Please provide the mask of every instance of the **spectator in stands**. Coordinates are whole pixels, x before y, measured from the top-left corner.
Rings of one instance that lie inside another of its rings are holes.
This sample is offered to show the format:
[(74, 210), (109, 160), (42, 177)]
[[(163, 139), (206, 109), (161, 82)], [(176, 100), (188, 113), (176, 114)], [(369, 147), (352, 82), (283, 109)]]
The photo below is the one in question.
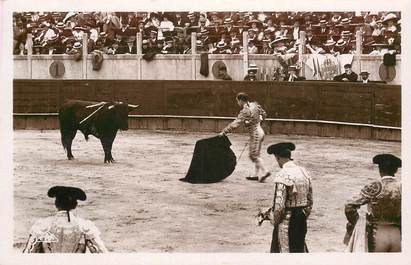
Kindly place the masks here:
[(82, 56), (82, 44), (79, 42), (75, 42), (71, 49), (66, 53), (69, 55), (77, 61), (81, 60)]
[(230, 49), (233, 55), (234, 54), (238, 54), (243, 53), (243, 48), (242, 48), (240, 40), (237, 38), (233, 38), (230, 43)]
[(328, 39), (323, 45), (323, 47), (325, 51), (325, 53), (333, 54), (334, 52), (334, 47), (336, 43), (333, 39)]
[(244, 78), (245, 81), (257, 81), (257, 75), (258, 67), (254, 64), (250, 64), (248, 68), (248, 73)]
[(382, 21), (382, 24), (384, 24), (384, 26), (382, 30), (385, 33), (397, 33), (397, 27), (395, 24), (395, 23), (398, 19), (396, 15), (392, 13), (390, 13), (386, 15)]
[(169, 37), (165, 39), (165, 44), (161, 51), (162, 54), (176, 54), (177, 52), (177, 50), (175, 46), (174, 39), (171, 37)]
[[(353, 53), (355, 49), (355, 32), (360, 29), (363, 34), (364, 42), (371, 42), (366, 37), (371, 34), (375, 42), (388, 45), (390, 50), (396, 53), (401, 53), (401, 46), (399, 17), (400, 13), (390, 12), (391, 13), (368, 14), (364, 12), (363, 17), (353, 12), (274, 12), (270, 13), (264, 12), (188, 12), (187, 18), (180, 12), (166, 12), (162, 16), (156, 12), (56, 12), (15, 12), (13, 16), (13, 54), (26, 54), (25, 44), (28, 32), (33, 34), (33, 44), (38, 53), (43, 54), (51, 53), (55, 54), (64, 53), (64, 48), (57, 47), (66, 47), (68, 38), (83, 42), (82, 36), (85, 32), (89, 34), (89, 40), (87, 44), (89, 52), (96, 49), (107, 51), (112, 45), (115, 38), (122, 37), (135, 36), (136, 32), (142, 33), (144, 39), (150, 40), (149, 36), (151, 31), (157, 31), (150, 45), (157, 48), (157, 38), (164, 33), (168, 37), (179, 37), (175, 39), (176, 53), (183, 53), (190, 44), (190, 32), (196, 32), (200, 34), (204, 29), (209, 32), (206, 41), (202, 36), (198, 35), (208, 49), (215, 48), (222, 39), (222, 34), (225, 34), (224, 41), (231, 46), (231, 41), (237, 39), (242, 40), (242, 32), (249, 29), (249, 39), (260, 41), (274, 39), (281, 36), (296, 40), (302, 27), (307, 33), (307, 44), (313, 39), (319, 44), (323, 44), (332, 39), (337, 42), (334, 49), (337, 54)], [(267, 53), (269, 49), (262, 43), (256, 43), (259, 53)], [(98, 31), (106, 35), (105, 40), (101, 40)], [(290, 45), (285, 50), (293, 50)], [(364, 49), (365, 53), (370, 53), (370, 50)], [(125, 40), (120, 47), (126, 46)], [(171, 25), (176, 27), (173, 32)], [(56, 42), (55, 35), (59, 35)], [(372, 47), (364, 44), (363, 47)]]
[(379, 43), (375, 43), (370, 45), (373, 49), (369, 54), (369, 55), (380, 56), (381, 56), (388, 52), (387, 45), (388, 44)]
[(181, 28), (185, 27), (185, 25), (186, 21), (184, 21), (181, 15), (181, 13), (177, 12), (172, 14), (174, 14), (174, 16), (172, 16), (171, 21), (173, 21), (173, 23), (175, 27), (179, 27)]
[(121, 53), (124, 54), (136, 54), (137, 52), (136, 45), (136, 41), (135, 37), (131, 36), (125, 39), (125, 46), (122, 47)]
[(345, 64), (344, 67), (345, 72), (343, 74), (335, 76), (333, 79), (335, 81), (343, 81), (356, 82), (358, 78), (358, 75), (354, 72), (352, 70), (351, 64)]
[(171, 37), (174, 31), (174, 25), (173, 23), (169, 18), (168, 14), (164, 14), (160, 23), (159, 28), (159, 35), (165, 37)]
[(364, 83), (368, 83), (369, 81), (369, 72), (365, 71), (361, 71), (363, 72), (360, 72), (361, 82)]
[(222, 65), (218, 70), (218, 78), (224, 80), (232, 80), (231, 76), (227, 73), (227, 69), (225, 65)]
[(258, 52), (258, 46), (257, 48), (256, 43), (259, 41), (255, 40), (249, 40), (248, 45), (248, 53), (251, 54), (257, 54)]
[(302, 29), (300, 25), (300, 18), (294, 18), (294, 23), (290, 33), (291, 33), (292, 39), (296, 40), (300, 38), (300, 32)]
[(305, 77), (298, 76), (297, 71), (300, 69), (296, 67), (298, 66), (292, 65), (288, 67), (288, 74), (285, 78), (288, 82), (301, 81), (305, 80)]
[(121, 54), (121, 50), (119, 50), (119, 43), (120, 43), (118, 39), (114, 40), (114, 41), (111, 46), (107, 51), (108, 56), (109, 55), (112, 55)]

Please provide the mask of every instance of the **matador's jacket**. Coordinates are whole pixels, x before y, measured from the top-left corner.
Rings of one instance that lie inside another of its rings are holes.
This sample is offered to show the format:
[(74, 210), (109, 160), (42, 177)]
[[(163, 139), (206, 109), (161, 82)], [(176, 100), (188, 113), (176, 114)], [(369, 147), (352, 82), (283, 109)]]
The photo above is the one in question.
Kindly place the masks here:
[(92, 221), (77, 217), (71, 212), (59, 211), (53, 216), (37, 220), (31, 228), (29, 237), (23, 253), (85, 253), (87, 249), (92, 253), (101, 253), (108, 252), (103, 242), (100, 237), (100, 232)]
[(264, 109), (256, 102), (249, 102), (244, 104), (243, 108), (240, 112), (235, 120), (225, 127), (222, 131), (224, 133), (230, 133), (239, 126), (244, 125), (248, 129), (249, 135), (249, 155), (251, 160), (254, 161), (259, 158), (261, 149), (262, 142), (265, 135), (263, 130), (260, 125), (267, 115)]
[(389, 176), (385, 176), (381, 178), (381, 180), (370, 183), (362, 188), (360, 194), (355, 197), (346, 203), (345, 208), (345, 214), (348, 221), (347, 226), (347, 232), (343, 243), (348, 243), (349, 239), (359, 217), (357, 210), (363, 205), (367, 204), (368, 208), (368, 212), (366, 216), (366, 234), (368, 245), (368, 251), (373, 253), (375, 246), (375, 240), (379, 226), (388, 226), (397, 227), (401, 232), (401, 184), (395, 177)]
[(306, 169), (297, 165), (292, 160), (284, 164), (280, 172), (276, 174), (274, 181), (274, 194), (273, 205), (268, 212), (270, 221), (274, 227), (272, 242), (271, 247), (271, 252), (306, 252), (305, 237), (307, 230), (307, 219), (310, 214), (312, 208), (313, 202), (311, 179), (310, 175)]

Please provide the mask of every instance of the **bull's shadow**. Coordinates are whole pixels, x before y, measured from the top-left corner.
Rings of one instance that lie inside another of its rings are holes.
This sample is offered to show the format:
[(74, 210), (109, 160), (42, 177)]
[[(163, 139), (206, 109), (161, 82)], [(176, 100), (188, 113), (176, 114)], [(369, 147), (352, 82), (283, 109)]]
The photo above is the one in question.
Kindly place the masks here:
[(111, 152), (113, 143), (118, 130), (128, 130), (128, 113), (140, 105), (133, 105), (120, 102), (95, 102), (76, 100), (66, 100), (59, 111), (59, 120), (62, 144), (67, 153), (68, 160), (73, 160), (74, 158), (72, 151), (72, 143), (78, 129), (84, 134), (86, 141), (89, 139), (89, 135), (92, 135), (99, 139), (102, 145), (105, 154), (104, 163), (112, 163), (115, 161)]

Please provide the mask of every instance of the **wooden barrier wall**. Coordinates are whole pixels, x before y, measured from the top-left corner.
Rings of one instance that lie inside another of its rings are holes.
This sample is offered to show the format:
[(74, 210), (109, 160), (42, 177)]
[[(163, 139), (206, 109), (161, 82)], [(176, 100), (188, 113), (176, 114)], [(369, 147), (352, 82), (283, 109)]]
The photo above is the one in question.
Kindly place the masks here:
[[(360, 138), (376, 138), (376, 131), (380, 135), (379, 139), (401, 140), (401, 86), (395, 85), (308, 81), (302, 82), (255, 82), (233, 81), (212, 81), (112, 80), (14, 80), (14, 125), (15, 129), (30, 128), (35, 124), (43, 124), (34, 128), (43, 129), (58, 128), (55, 115), (65, 99), (79, 99), (97, 101), (122, 101), (143, 106), (130, 114), (137, 120), (130, 124), (130, 128), (144, 128), (151, 119), (157, 119), (159, 129), (170, 129), (169, 123), (180, 124), (175, 120), (188, 119), (197, 119), (208, 120), (205, 125), (198, 124), (192, 126), (191, 130), (218, 130), (228, 117), (235, 117), (240, 110), (235, 101), (235, 94), (241, 91), (246, 92), (266, 109), (270, 121), (268, 125), (270, 132), (310, 134), (312, 130), (317, 135), (324, 135), (318, 128), (322, 126), (347, 127), (355, 131), (360, 127), (368, 131)], [(289, 128), (285, 131), (271, 128), (273, 123), (289, 123), (302, 129)], [(328, 136), (356, 137), (356, 132), (345, 133), (337, 132)], [(380, 136), (385, 129), (390, 137)], [(306, 126), (313, 126), (312, 123), (316, 124), (314, 128), (307, 130)], [(30, 126), (27, 126), (27, 119), (31, 119)], [(44, 119), (51, 119), (47, 123)], [(339, 122), (337, 124), (327, 122)]]

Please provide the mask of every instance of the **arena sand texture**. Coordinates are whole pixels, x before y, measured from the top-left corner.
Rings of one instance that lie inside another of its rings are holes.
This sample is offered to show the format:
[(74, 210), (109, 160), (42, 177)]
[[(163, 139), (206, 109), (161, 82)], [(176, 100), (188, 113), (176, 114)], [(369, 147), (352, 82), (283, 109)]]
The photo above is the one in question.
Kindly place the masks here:
[[(110, 251), (121, 252), (269, 252), (272, 232), (272, 225), (267, 221), (260, 227), (255, 226), (254, 217), (258, 208), (270, 207), (273, 196), (273, 177), (268, 178), (266, 183), (251, 182), (244, 179), (252, 171), (252, 165), (245, 151), (232, 175), (223, 181), (215, 184), (191, 184), (178, 181), (188, 170), (196, 140), (217, 135), (212, 133), (198, 133), (163, 131), (129, 131), (119, 133), (114, 143), (113, 155), (117, 162), (113, 164), (104, 164), (102, 148), (99, 141), (93, 137), (87, 143), (81, 133), (77, 134), (73, 147), (74, 161), (68, 161), (61, 145), (59, 131), (14, 131), (14, 248), (20, 252), (27, 239), (29, 228), (36, 219), (50, 215), (55, 211), (54, 201), (45, 195), (52, 185), (67, 185), (80, 187), (86, 191), (89, 200), (80, 202), (75, 214), (93, 220), (101, 231), (103, 240)], [(344, 202), (357, 193), (364, 184), (379, 178), (377, 167), (370, 162), (375, 154), (386, 152), (400, 156), (402, 143), (396, 142), (281, 135), (267, 135), (263, 145), (263, 158), (267, 167), (274, 172), (279, 170), (278, 164), (265, 151), (269, 144), (281, 141), (292, 141), (298, 146), (293, 155), (295, 161), (309, 170), (313, 176), (314, 206), (308, 222), (307, 244), (310, 252), (339, 252), (345, 250), (342, 242), (345, 230)], [(233, 150), (238, 157), (247, 141), (247, 134), (229, 134)]]

